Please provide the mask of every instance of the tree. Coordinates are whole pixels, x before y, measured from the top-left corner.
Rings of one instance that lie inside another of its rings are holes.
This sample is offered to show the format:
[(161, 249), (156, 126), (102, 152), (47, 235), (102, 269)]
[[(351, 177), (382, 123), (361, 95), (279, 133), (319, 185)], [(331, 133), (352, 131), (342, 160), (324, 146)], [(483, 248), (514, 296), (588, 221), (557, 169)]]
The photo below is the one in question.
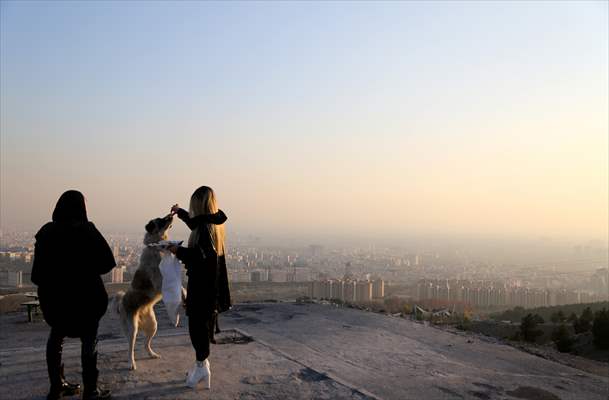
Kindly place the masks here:
[(597, 348), (604, 349), (609, 349), (609, 310), (604, 308), (601, 310), (596, 312), (593, 322), (592, 332), (594, 339), (594, 343)]
[(574, 339), (568, 330), (568, 328), (563, 324), (559, 325), (552, 333), (552, 339), (555, 344), (558, 351), (563, 352), (570, 352), (574, 343)]
[(572, 312), (568, 318), (567, 321), (571, 323), (575, 322), (575, 320), (576, 322), (578, 318), (576, 314), (577, 313)]
[(589, 306), (582, 313), (580, 317), (575, 321), (573, 322), (573, 326), (576, 334), (578, 334), (590, 331), (592, 329), (592, 325), (594, 318), (594, 316)]
[(587, 307), (582, 313), (580, 319), (583, 319), (588, 321), (592, 323), (593, 319), (594, 319), (594, 315), (590, 307)]
[(536, 314), (528, 314), (522, 318), (520, 328), (521, 335), (524, 340), (528, 342), (534, 342), (539, 336), (543, 335), (543, 330), (537, 329), (537, 325), (544, 322), (543, 318)]
[(562, 310), (560, 310), (552, 314), (550, 318), (551, 322), (555, 323), (559, 323), (564, 322), (565, 318), (565, 316)]

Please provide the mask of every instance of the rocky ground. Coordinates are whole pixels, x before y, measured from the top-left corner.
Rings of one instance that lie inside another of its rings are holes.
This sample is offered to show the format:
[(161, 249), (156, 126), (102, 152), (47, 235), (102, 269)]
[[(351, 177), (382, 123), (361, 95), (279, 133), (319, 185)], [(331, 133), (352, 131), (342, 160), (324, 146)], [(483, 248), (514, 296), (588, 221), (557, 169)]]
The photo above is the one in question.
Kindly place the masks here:
[[(402, 319), (351, 309), (315, 304), (239, 304), (220, 318), (224, 332), (212, 348), (212, 391), (192, 390), (184, 387), (185, 372), (194, 360), (186, 328), (170, 328), (162, 306), (157, 311), (160, 329), (153, 346), (163, 357), (159, 360), (149, 359), (139, 343), (137, 354), (138, 370), (130, 373), (127, 368), (126, 340), (121, 336), (116, 315), (106, 314), (100, 326), (100, 368), (103, 383), (120, 399), (179, 399), (202, 398), (227, 399), (526, 399), (534, 400), (554, 399), (607, 399), (609, 392), (609, 372), (589, 373), (463, 332), (449, 332)], [(0, 399), (43, 399), (47, 386), (43, 349), (48, 329), (43, 321), (27, 323), (23, 312), (0, 315)], [(79, 342), (72, 339), (65, 346), (66, 372), (71, 379), (79, 379)]]

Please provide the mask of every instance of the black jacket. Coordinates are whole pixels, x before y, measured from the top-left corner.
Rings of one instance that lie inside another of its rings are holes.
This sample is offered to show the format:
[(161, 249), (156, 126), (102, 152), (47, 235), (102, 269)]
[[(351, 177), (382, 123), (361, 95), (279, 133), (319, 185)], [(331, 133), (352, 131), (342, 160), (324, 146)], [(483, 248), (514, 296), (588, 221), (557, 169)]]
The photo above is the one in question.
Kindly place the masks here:
[(111, 249), (101, 234), (91, 222), (49, 222), (43, 226), (36, 235), (35, 251), (31, 278), (33, 283), (37, 285), (40, 304), (45, 319), (50, 326), (64, 331), (67, 336), (78, 337), (84, 327), (97, 323), (106, 311), (108, 298), (101, 276), (114, 268), (116, 264)]
[(227, 219), (226, 215), (220, 210), (215, 214), (201, 215), (191, 218), (186, 210), (180, 209), (177, 213), (178, 217), (192, 230), (200, 226), (199, 240), (196, 247), (180, 247), (176, 254), (177, 258), (185, 264), (188, 276), (187, 313), (189, 315), (194, 312), (200, 312), (208, 315), (216, 311), (222, 312), (228, 310), (231, 306), (230, 291), (228, 280), (225, 255), (218, 255), (213, 245), (211, 237), (206, 227), (207, 224), (223, 224)]

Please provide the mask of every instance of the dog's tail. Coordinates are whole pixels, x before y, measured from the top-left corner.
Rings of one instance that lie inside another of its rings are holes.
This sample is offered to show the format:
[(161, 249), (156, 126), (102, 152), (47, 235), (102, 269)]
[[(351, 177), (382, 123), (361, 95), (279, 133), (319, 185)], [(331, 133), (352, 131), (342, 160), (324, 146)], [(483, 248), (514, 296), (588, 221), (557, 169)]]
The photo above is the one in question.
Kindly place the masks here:
[(111, 305), (111, 310), (117, 314), (120, 314), (122, 307), (122, 303), (125, 292), (123, 291), (118, 291), (114, 297), (113, 297)]

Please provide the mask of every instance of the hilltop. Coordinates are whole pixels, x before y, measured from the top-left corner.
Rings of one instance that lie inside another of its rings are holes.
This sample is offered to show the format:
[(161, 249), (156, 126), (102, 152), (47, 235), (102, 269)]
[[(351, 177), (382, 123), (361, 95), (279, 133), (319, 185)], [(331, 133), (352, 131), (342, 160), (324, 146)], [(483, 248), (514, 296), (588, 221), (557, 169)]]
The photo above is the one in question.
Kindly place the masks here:
[[(492, 340), (463, 332), (450, 332), (407, 320), (358, 310), (318, 304), (260, 303), (238, 305), (220, 318), (221, 327), (226, 331), (212, 348), (213, 389), (211, 393), (195, 392), (183, 387), (184, 371), (190, 366), (193, 356), (185, 326), (170, 328), (162, 307), (157, 310), (160, 329), (155, 348), (164, 356), (161, 360), (146, 359), (140, 345), (137, 353), (140, 359), (136, 373), (127, 371), (126, 341), (121, 337), (116, 316), (109, 314), (103, 319), (100, 329), (100, 367), (102, 379), (115, 393), (115, 398), (187, 399), (191, 398), (238, 399), (481, 399), (604, 399), (608, 396), (609, 377), (592, 374), (526, 353)], [(20, 399), (43, 398), (47, 385), (43, 351), (47, 328), (43, 322), (28, 324), (23, 322), (23, 314), (1, 315), (2, 328), (0, 334), (0, 398)], [(71, 340), (66, 346), (68, 376), (75, 378), (79, 370), (77, 341)]]

